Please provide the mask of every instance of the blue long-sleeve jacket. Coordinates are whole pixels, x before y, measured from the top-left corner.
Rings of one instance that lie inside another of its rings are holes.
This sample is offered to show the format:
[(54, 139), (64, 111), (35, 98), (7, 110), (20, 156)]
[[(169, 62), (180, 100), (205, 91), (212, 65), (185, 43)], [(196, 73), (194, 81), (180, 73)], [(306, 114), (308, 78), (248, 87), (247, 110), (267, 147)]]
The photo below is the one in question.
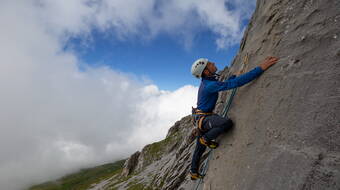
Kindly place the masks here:
[(259, 76), (263, 73), (263, 70), (259, 67), (257, 67), (252, 70), (248, 72), (237, 77), (233, 77), (223, 82), (218, 81), (215, 77), (203, 77), (199, 88), (198, 95), (197, 107), (198, 109), (203, 111), (204, 112), (212, 112), (215, 107), (218, 97), (218, 92), (230, 89), (239, 87), (248, 83), (253, 80)]

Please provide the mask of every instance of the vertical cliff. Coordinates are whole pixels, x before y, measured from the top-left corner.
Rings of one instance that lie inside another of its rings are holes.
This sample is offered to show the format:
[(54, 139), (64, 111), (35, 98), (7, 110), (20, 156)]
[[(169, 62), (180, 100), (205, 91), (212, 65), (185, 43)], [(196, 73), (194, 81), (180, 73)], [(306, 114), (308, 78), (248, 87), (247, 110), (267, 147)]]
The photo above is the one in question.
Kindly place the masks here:
[[(258, 0), (256, 9), (242, 40), (240, 50), (231, 67), (231, 71), (238, 71), (242, 66), (242, 61), (247, 54), (249, 55), (248, 70), (255, 67), (269, 54), (280, 58), (279, 62), (267, 71), (257, 80), (246, 86), (239, 88), (231, 109), (229, 115), (236, 123), (235, 129), (229, 134), (221, 137), (222, 148), (215, 151), (208, 173), (205, 179), (205, 187), (216, 190), (221, 189), (340, 189), (340, 24), (340, 0), (306, 0), (300, 1), (278, 0), (272, 1)], [(225, 99), (226, 93), (222, 96), (221, 101)]]
[[(258, 0), (256, 9), (252, 17), (241, 42), (240, 49), (230, 68), (226, 68), (222, 73), (222, 79), (243, 68), (248, 71), (256, 66), (264, 60), (266, 56), (276, 56), (281, 60), (256, 80), (238, 89), (228, 116), (235, 121), (235, 128), (227, 134), (219, 137), (220, 147), (213, 152), (208, 171), (203, 183), (199, 189), (221, 190), (286, 189), (324, 189), (335, 190), (340, 189), (340, 0), (302, 0), (298, 1), (288, 0)], [(124, 176), (112, 179), (105, 189), (193, 189), (196, 184), (188, 179), (187, 175), (194, 144), (189, 135), (190, 131), (193, 127), (190, 121), (190, 117), (185, 117), (171, 128), (165, 140), (147, 146), (140, 152), (130, 158), (134, 160), (127, 161)], [(223, 92), (220, 96), (216, 112), (220, 114), (230, 92)], [(249, 59), (246, 67), (242, 63), (248, 54)]]

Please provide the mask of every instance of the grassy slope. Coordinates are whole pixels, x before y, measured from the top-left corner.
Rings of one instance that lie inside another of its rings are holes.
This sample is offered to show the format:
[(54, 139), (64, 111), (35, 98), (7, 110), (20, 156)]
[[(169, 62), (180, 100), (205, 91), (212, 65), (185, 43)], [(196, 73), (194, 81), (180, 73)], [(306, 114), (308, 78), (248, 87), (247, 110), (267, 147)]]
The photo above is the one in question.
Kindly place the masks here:
[(38, 185), (33, 186), (28, 190), (83, 190), (88, 188), (92, 184), (97, 183), (104, 179), (106, 179), (118, 173), (122, 170), (125, 160), (121, 160), (114, 163), (105, 164), (103, 165), (92, 168), (87, 169), (83, 169), (80, 171), (76, 173), (68, 175), (57, 180), (53, 182), (48, 182)]
[[(83, 169), (76, 173), (68, 175), (57, 180), (33, 186), (28, 190), (84, 190), (90, 187), (91, 184), (97, 183), (103, 180), (111, 177), (116, 174), (120, 173), (122, 171), (125, 160), (121, 160), (114, 163), (111, 163), (87, 169)], [(170, 145), (181, 139), (179, 131), (175, 132), (165, 139), (148, 145), (144, 148), (145, 154), (146, 166), (155, 160), (160, 159), (162, 155)], [(143, 184), (136, 182), (128, 185), (128, 190), (149, 190), (153, 184)], [(136, 175), (136, 173), (126, 177), (119, 177), (117, 182), (111, 185), (109, 189), (115, 189), (115, 185), (122, 182), (127, 181), (132, 175)]]

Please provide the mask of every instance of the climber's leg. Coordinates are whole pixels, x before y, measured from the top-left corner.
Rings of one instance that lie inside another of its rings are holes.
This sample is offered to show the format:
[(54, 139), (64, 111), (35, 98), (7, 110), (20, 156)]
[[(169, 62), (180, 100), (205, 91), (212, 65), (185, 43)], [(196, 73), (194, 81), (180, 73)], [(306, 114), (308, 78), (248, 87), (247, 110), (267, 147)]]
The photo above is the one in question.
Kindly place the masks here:
[(196, 145), (195, 150), (192, 157), (191, 168), (191, 172), (194, 173), (198, 173), (200, 159), (206, 148), (206, 146), (202, 145), (199, 141), (199, 137), (197, 137), (196, 140)]
[(222, 117), (218, 115), (212, 115), (205, 118), (202, 125), (203, 129), (207, 131), (203, 136), (204, 139), (208, 141), (214, 140), (215, 139), (221, 134), (224, 132), (226, 132), (232, 128), (233, 124), (232, 120)]

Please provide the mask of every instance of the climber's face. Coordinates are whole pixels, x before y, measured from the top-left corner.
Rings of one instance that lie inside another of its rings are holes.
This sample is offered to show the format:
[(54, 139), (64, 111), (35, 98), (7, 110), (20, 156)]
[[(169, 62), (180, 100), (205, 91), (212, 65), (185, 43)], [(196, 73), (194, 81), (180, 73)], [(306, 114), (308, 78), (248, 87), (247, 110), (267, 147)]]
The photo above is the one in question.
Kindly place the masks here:
[(215, 63), (211, 62), (208, 62), (207, 66), (206, 67), (204, 72), (208, 75), (212, 75), (213, 74), (217, 71), (217, 66), (216, 68)]

